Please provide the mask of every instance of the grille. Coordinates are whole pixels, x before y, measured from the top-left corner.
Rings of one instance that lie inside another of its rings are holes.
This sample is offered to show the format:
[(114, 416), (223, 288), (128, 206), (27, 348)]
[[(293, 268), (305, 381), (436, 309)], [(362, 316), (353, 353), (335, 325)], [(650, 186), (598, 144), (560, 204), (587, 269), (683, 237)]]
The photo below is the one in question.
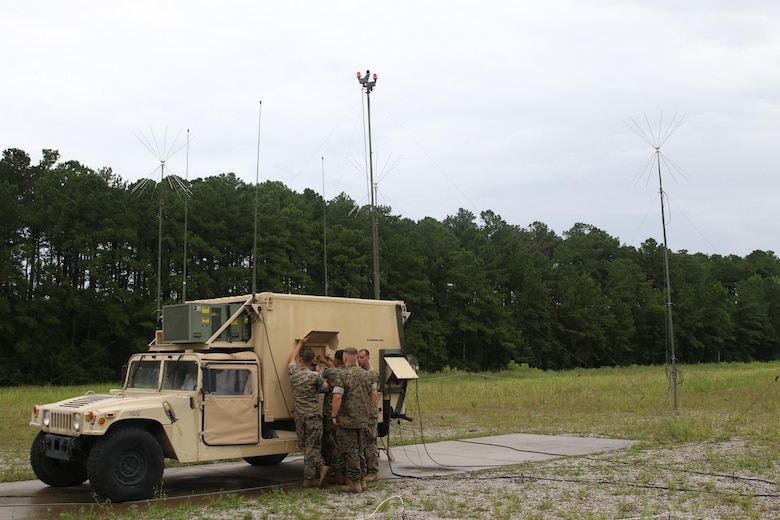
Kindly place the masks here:
[(72, 413), (51, 412), (51, 421), (50, 428), (58, 430), (71, 430), (72, 426)]

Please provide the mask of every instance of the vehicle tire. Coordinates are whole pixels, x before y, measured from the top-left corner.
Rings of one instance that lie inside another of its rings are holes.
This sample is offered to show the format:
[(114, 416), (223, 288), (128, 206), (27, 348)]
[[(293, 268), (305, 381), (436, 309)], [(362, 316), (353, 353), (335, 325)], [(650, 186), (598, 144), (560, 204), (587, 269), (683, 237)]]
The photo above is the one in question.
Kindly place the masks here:
[(31, 447), (30, 458), (31, 466), (37, 478), (46, 484), (53, 487), (63, 487), (76, 486), (81, 484), (87, 480), (87, 471), (85, 467), (82, 463), (74, 461), (65, 461), (49, 457), (45, 455), (45, 440), (46, 432), (40, 431), (34, 440)]
[(245, 457), (244, 460), (250, 464), (254, 466), (269, 466), (276, 465), (280, 463), (286, 458), (287, 454), (276, 454), (272, 455), (268, 455), (249, 457)]
[[(288, 454), (272, 454), (274, 455), (269, 455), (249, 457), (244, 458), (245, 461), (254, 466), (272, 466), (281, 463)], [(275, 429), (269, 428), (264, 425), (262, 432), (262, 437), (265, 439), (273, 439), (278, 438), (278, 434)]]
[(121, 426), (109, 432), (95, 443), (88, 458), (87, 471), (93, 490), (99, 495), (114, 502), (124, 502), (151, 498), (161, 485), (164, 466), (164, 457), (160, 445), (152, 434), (142, 428)]

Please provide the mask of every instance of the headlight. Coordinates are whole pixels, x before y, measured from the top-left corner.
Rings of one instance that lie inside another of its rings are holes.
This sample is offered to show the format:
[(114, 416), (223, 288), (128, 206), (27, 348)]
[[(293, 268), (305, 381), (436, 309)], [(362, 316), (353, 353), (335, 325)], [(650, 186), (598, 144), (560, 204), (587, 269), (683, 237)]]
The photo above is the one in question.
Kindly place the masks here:
[(74, 414), (73, 419), (73, 427), (75, 431), (80, 431), (80, 414)]
[(51, 413), (49, 410), (45, 410), (43, 416), (43, 424), (45, 427), (49, 427), (51, 420)]

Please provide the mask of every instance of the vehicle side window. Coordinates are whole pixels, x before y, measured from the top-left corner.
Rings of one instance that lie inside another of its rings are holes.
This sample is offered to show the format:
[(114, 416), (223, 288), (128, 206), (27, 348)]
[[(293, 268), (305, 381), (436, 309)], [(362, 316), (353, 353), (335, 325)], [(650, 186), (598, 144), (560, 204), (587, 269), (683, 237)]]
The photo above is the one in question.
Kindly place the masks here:
[(198, 375), (198, 364), (194, 361), (167, 360), (164, 365), (163, 389), (170, 390), (177, 390), (194, 391), (197, 387)]
[(234, 368), (212, 368), (208, 370), (211, 381), (210, 389), (212, 394), (217, 395), (247, 395), (252, 394), (253, 390), (252, 372), (248, 369)]

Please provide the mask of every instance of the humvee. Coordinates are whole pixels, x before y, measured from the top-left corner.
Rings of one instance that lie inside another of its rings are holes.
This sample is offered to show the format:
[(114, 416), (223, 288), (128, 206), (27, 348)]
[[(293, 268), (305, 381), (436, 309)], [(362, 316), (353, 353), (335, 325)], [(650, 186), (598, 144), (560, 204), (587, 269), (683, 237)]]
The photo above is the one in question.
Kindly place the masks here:
[(50, 404), (35, 404), (29, 425), (40, 430), (31, 447), (31, 465), (38, 479), (53, 487), (76, 486), (88, 480), (96, 494), (115, 503), (149, 498), (160, 492), (166, 458), (183, 463), (240, 459), (257, 466), (279, 464), (289, 454), (298, 450), (293, 416), (294, 402), (288, 374), (288, 358), (298, 338), (307, 336), (306, 347), (323, 356), (346, 346), (369, 349), (373, 365), (380, 374), (379, 437), (386, 437), (392, 418), (405, 418), (404, 404), (408, 382), (418, 377), (415, 368), (403, 354), (404, 324), (409, 316), (404, 302), (270, 293), (266, 292), (242, 296), (198, 300), (162, 307), (162, 325), (145, 351), (132, 355), (126, 366), (122, 387), (106, 393), (91, 393)]

